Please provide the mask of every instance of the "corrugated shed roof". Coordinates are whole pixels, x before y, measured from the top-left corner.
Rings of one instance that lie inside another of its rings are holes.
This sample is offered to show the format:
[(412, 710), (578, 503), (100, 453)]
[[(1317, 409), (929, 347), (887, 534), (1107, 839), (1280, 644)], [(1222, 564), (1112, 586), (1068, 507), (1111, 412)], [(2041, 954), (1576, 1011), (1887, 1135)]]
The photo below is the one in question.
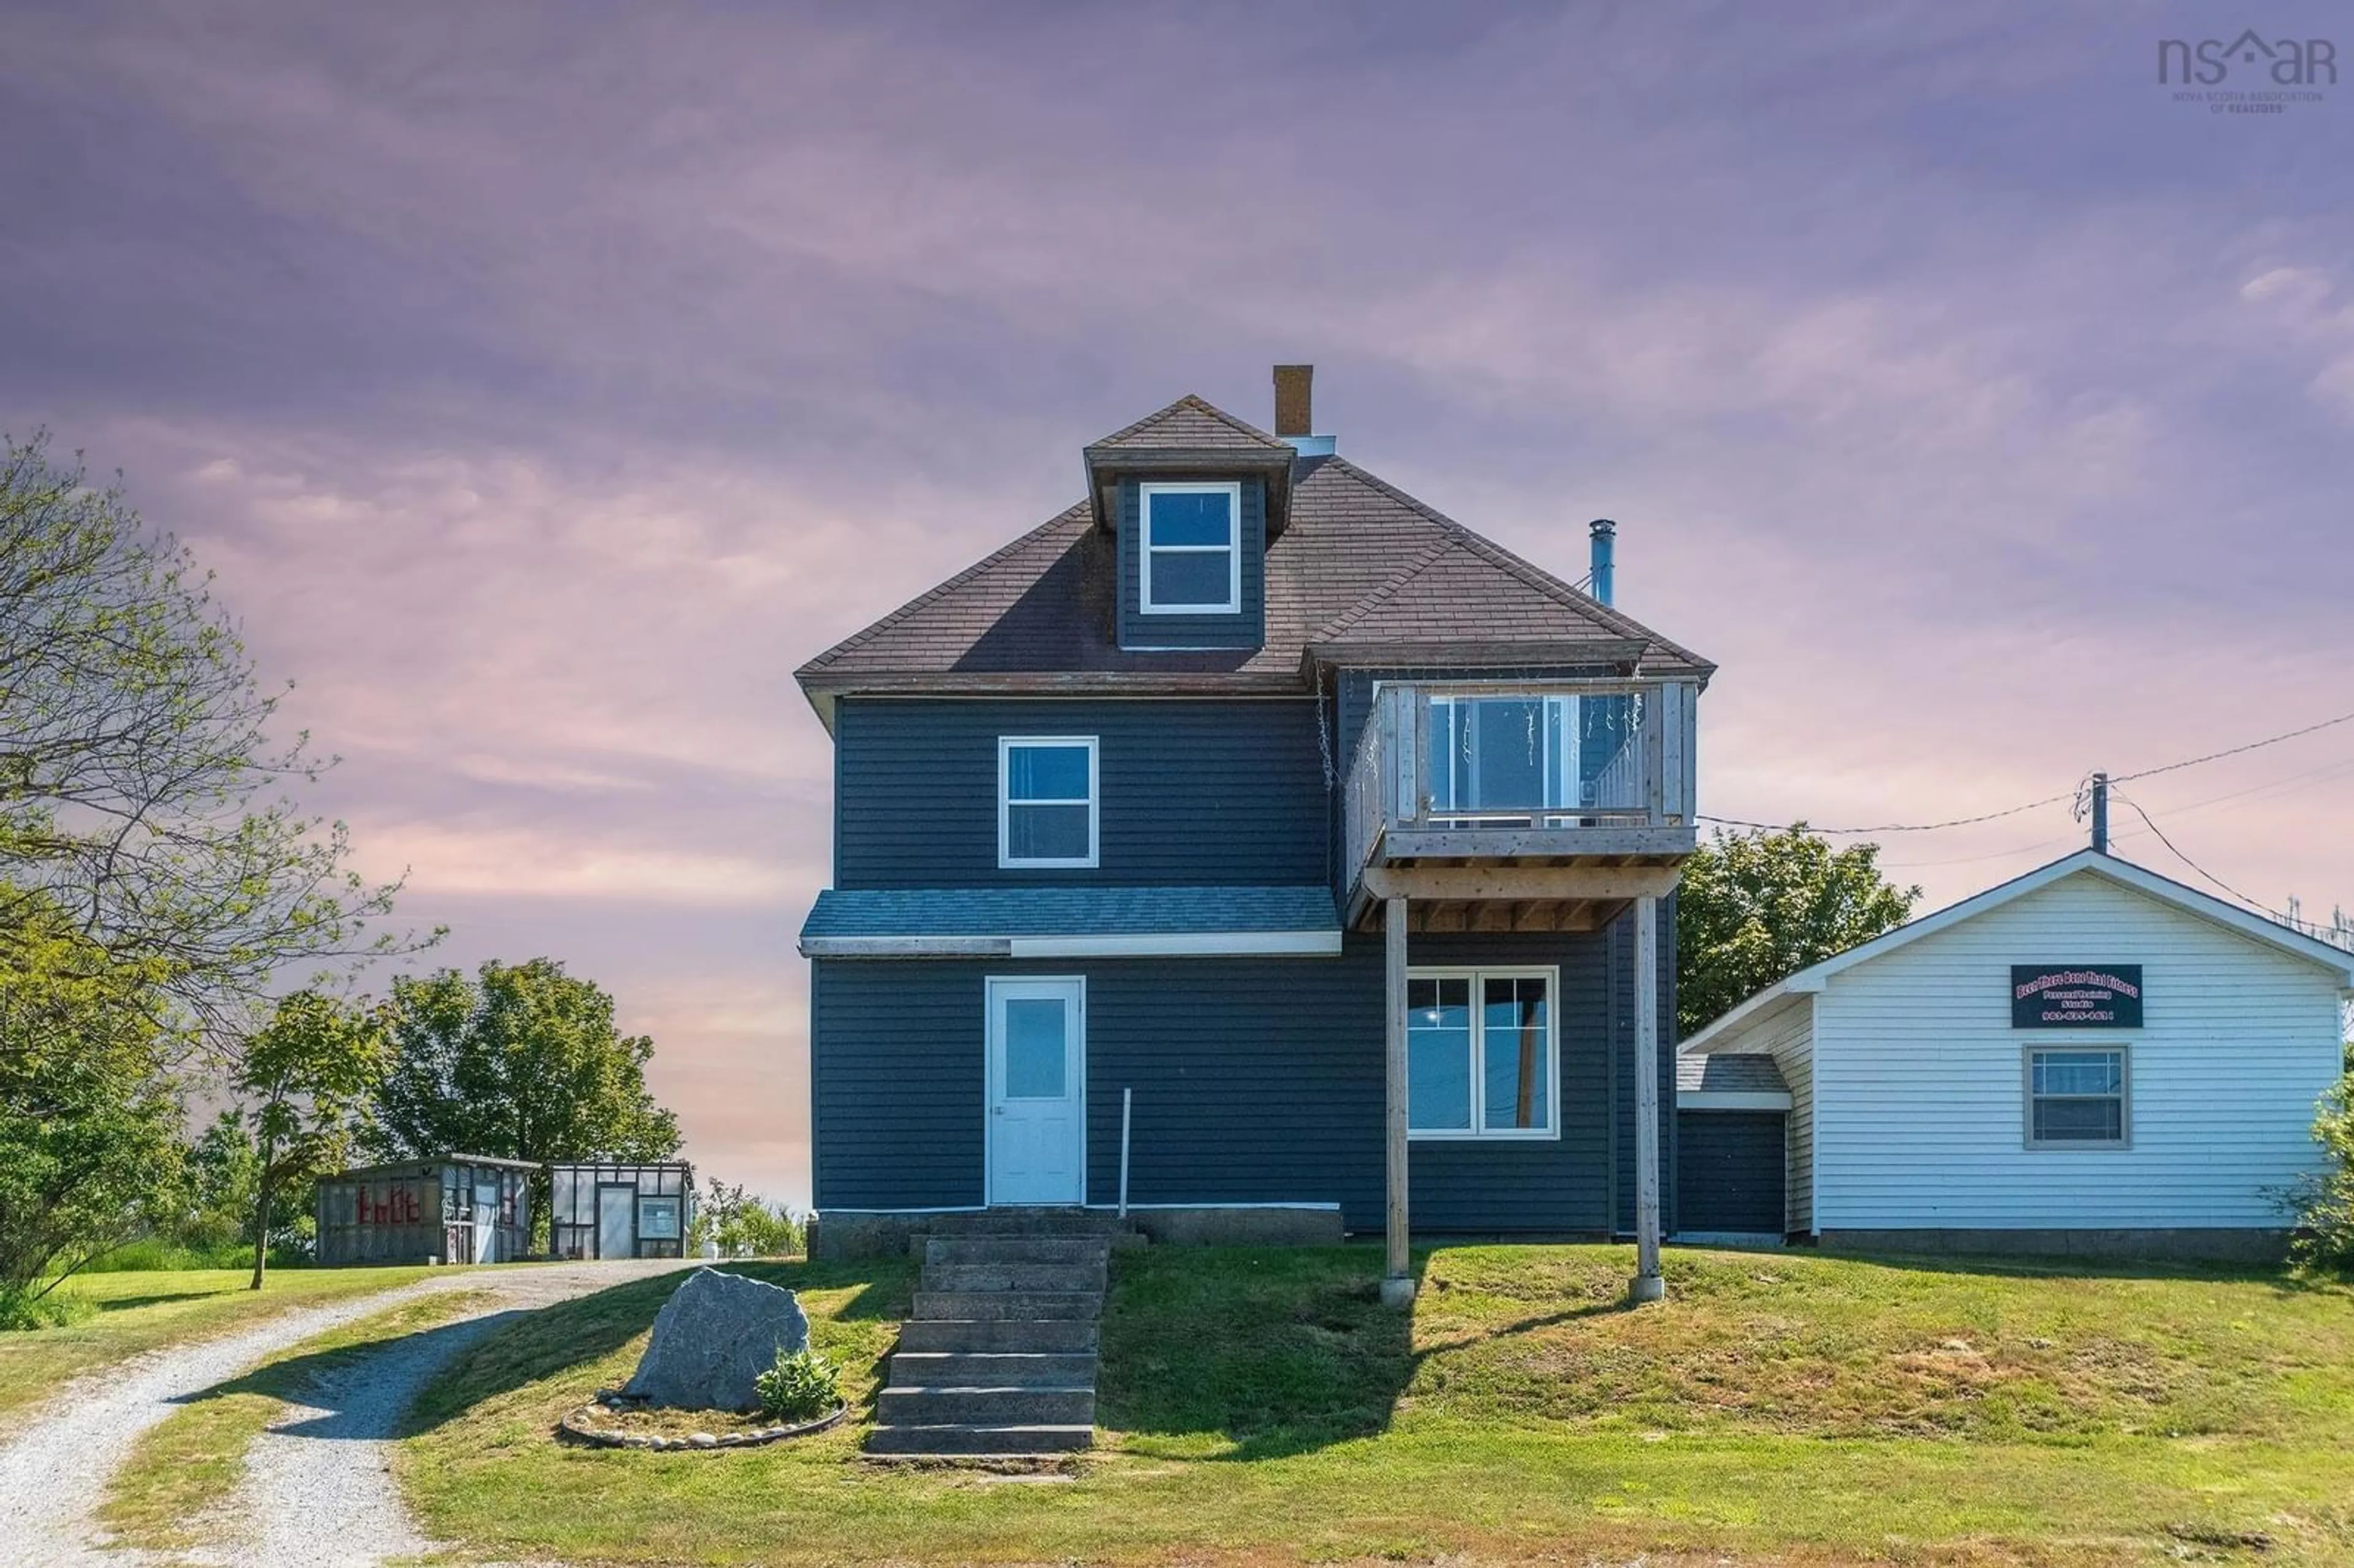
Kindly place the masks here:
[(801, 939), (837, 938), (1095, 936), (1339, 931), (1339, 920), (1331, 892), (1326, 886), (1041, 886), (938, 889), (829, 889), (822, 893), (801, 931)]
[(1726, 1054), (1677, 1057), (1677, 1087), (1680, 1092), (1787, 1093), (1787, 1086), (1773, 1056), (1761, 1054)]
[[(809, 662), (798, 673), (805, 684), (851, 689), (875, 677), (1068, 675), (1200, 678), (1211, 690), (1296, 686), (1308, 649), (1371, 660), (1383, 645), (1454, 642), (1547, 644), (1638, 644), (1645, 673), (1707, 676), (1712, 665), (1340, 458), (1302, 460), (1294, 475), (1288, 526), (1267, 546), (1265, 642), (1257, 650), (1135, 653), (1119, 648), (1115, 638), (1116, 543), (1084, 501)], [(1147, 421), (1225, 422), (1255, 439), (1259, 433), (1191, 398)]]

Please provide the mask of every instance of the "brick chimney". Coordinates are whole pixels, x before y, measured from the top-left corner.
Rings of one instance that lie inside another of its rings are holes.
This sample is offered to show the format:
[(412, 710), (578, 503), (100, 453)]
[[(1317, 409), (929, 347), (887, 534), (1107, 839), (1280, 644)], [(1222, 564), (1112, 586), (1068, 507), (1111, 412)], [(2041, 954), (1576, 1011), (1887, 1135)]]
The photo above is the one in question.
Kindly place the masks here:
[(1274, 433), (1286, 437), (1310, 435), (1313, 428), (1311, 407), (1313, 368), (1312, 365), (1278, 365), (1273, 367), (1275, 396)]
[(1278, 365), (1273, 367), (1275, 397), (1274, 433), (1290, 442), (1305, 457), (1330, 456), (1335, 450), (1332, 437), (1313, 435), (1312, 399), (1312, 365)]

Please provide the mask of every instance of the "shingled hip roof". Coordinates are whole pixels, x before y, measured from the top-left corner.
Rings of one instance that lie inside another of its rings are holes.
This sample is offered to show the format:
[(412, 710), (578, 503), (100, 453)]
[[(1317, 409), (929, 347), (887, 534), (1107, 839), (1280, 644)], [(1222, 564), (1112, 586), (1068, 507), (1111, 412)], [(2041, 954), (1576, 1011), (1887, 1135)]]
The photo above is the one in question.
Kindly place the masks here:
[[(1411, 660), (1450, 647), (1478, 648), (1480, 662), (1596, 666), (1643, 675), (1706, 681), (1713, 665), (1344, 460), (1333, 457), (1298, 460), (1289, 470), (1288, 524), (1267, 544), (1264, 642), (1255, 649), (1173, 652), (1121, 650), (1115, 638), (1116, 543), (1084, 501), (811, 660), (797, 676), (824, 713), (823, 694), (859, 690), (1135, 690), (1236, 693), (1307, 690), (1317, 663), (1377, 665), (1387, 652)], [(1092, 446), (1088, 450), (1204, 450), (1222, 443), (1257, 461), (1282, 442), (1191, 397)]]

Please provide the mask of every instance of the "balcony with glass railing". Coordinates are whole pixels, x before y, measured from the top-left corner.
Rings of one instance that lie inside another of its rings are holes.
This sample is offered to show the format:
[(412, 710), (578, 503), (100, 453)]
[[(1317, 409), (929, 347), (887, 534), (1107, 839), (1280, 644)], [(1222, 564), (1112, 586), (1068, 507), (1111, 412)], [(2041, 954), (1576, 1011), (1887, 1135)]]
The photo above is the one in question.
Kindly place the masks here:
[(1512, 683), (1384, 683), (1377, 687), (1347, 776), (1343, 812), (1344, 876), (1360, 891), (1369, 869), (1389, 867), (1661, 863), (1679, 860), (1694, 847), (1693, 770), (1696, 687), (1691, 683), (1636, 681)]

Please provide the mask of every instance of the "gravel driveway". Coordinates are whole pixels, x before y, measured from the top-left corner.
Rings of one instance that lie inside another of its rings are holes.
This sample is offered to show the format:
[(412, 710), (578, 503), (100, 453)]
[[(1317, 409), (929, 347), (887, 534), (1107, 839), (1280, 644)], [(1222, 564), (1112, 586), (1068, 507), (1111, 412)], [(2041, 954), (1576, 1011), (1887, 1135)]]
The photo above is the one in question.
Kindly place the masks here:
[[(518, 1266), (452, 1274), (332, 1306), (295, 1309), (240, 1333), (143, 1355), (69, 1388), (0, 1445), (0, 1563), (125, 1568), (141, 1562), (183, 1562), (256, 1568), (357, 1568), (427, 1550), (389, 1484), (387, 1441), (410, 1398), (463, 1347), (514, 1314), (685, 1265), (670, 1259), (630, 1262)], [(249, 1447), (246, 1482), (218, 1515), (217, 1541), (193, 1553), (163, 1557), (103, 1550), (90, 1518), (110, 1478), (143, 1434), (195, 1395), (307, 1339), (418, 1297), (450, 1290), (485, 1294), (461, 1319), (395, 1342), (317, 1380), (306, 1397)]]

